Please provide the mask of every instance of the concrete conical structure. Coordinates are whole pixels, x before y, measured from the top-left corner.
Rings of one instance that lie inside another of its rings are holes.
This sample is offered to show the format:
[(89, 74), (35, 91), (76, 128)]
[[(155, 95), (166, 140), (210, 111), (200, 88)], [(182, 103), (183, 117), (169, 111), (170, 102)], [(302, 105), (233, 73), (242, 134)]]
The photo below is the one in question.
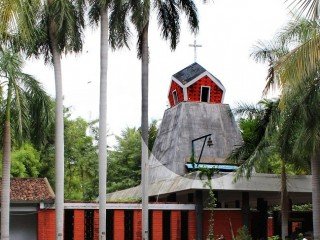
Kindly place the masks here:
[[(211, 138), (214, 145), (210, 147), (205, 144), (203, 149), (203, 153), (201, 159), (201, 163), (225, 163), (228, 156), (234, 148), (242, 143), (241, 135), (230, 109), (229, 105), (225, 104), (214, 104), (203, 102), (180, 102), (179, 104), (165, 111), (153, 149), (150, 161), (150, 183), (166, 179), (172, 178), (172, 173), (182, 176), (187, 173), (186, 164), (191, 161), (192, 151), (192, 140), (208, 134), (212, 134)], [(201, 139), (194, 143), (195, 160), (197, 161), (199, 158), (204, 139)]]

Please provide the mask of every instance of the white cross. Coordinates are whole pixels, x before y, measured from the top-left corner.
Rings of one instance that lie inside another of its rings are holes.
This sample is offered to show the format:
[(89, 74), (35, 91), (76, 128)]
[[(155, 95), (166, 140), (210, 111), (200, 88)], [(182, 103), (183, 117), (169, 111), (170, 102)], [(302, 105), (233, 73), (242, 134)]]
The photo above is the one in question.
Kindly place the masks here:
[(196, 62), (197, 58), (197, 48), (202, 47), (202, 45), (197, 45), (197, 42), (195, 38), (194, 43), (195, 44), (189, 44), (189, 47), (193, 47), (194, 49), (194, 62)]

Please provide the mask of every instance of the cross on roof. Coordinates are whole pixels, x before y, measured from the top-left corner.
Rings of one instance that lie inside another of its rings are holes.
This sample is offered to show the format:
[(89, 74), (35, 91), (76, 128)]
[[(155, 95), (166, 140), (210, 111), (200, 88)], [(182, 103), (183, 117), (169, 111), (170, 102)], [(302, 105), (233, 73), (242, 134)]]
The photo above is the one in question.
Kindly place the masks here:
[(194, 49), (194, 62), (196, 62), (197, 58), (197, 48), (202, 47), (202, 45), (197, 45), (197, 42), (195, 37), (194, 42), (193, 44), (189, 44), (189, 47), (193, 47)]

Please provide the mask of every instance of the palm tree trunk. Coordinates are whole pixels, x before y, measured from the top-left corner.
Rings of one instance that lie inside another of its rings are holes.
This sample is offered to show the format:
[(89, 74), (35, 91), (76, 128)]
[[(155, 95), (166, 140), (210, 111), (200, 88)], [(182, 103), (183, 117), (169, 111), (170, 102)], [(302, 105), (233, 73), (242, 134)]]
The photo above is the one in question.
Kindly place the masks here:
[(288, 202), (289, 204), (288, 197), (287, 186), (287, 182), (286, 169), (284, 160), (282, 160), (281, 163), (282, 167), (281, 165), (281, 233), (282, 239), (285, 239), (286, 236), (288, 236), (288, 227), (289, 209)]
[(99, 182), (99, 239), (104, 240), (106, 237), (106, 192), (107, 170), (107, 140), (106, 142), (107, 134), (107, 75), (108, 53), (108, 9), (109, 8), (105, 7), (101, 9), (100, 17), (101, 15), (101, 22), (100, 63), (100, 88), (99, 123)]
[[(63, 240), (64, 214), (64, 131), (63, 108), (62, 80), (61, 65), (61, 55), (58, 50), (58, 46), (56, 36), (56, 28), (55, 24), (52, 20), (50, 24), (49, 34), (50, 38), (53, 61), (55, 80), (56, 99), (55, 114), (55, 181), (55, 191), (56, 195), (55, 197), (56, 219), (56, 240)], [(49, 4), (51, 4), (52, 0), (49, 0)]]
[(148, 154), (148, 86), (149, 64), (149, 60), (148, 37), (148, 29), (149, 23), (147, 22), (143, 30), (142, 35), (142, 55), (141, 62), (142, 80), (141, 84), (142, 94), (142, 105), (141, 126), (142, 138), (141, 145), (142, 150), (141, 173), (142, 198), (142, 239), (147, 240), (148, 238), (148, 179), (149, 175)]
[(314, 153), (311, 160), (312, 180), (312, 203), (313, 223), (313, 234), (314, 240), (320, 240), (320, 148), (317, 148)]
[(10, 236), (10, 180), (11, 158), (11, 135), (10, 130), (11, 132), (10, 119), (10, 109), (12, 94), (12, 87), (9, 80), (8, 92), (6, 108), (6, 118), (4, 127), (3, 146), (3, 154), (2, 181), (1, 204), (1, 240), (9, 240)]

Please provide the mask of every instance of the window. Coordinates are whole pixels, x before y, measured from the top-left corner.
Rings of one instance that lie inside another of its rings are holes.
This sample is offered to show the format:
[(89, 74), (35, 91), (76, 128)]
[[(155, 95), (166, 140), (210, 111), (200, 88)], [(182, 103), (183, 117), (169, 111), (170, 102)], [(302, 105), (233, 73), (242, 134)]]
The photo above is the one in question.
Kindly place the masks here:
[(174, 106), (175, 105), (178, 103), (178, 96), (176, 91), (175, 89), (172, 93), (174, 102)]
[(210, 87), (203, 87), (205, 86), (201, 87), (201, 102), (209, 102), (210, 98)]

